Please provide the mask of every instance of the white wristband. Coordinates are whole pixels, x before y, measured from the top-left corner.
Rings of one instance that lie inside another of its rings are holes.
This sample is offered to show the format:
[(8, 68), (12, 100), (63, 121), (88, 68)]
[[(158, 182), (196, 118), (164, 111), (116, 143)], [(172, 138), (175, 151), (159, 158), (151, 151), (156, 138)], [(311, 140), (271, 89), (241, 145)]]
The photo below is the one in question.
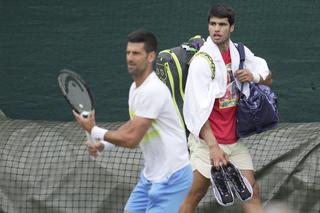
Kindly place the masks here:
[(115, 147), (115, 145), (111, 143), (104, 140), (99, 141), (103, 144), (104, 144), (104, 148), (105, 150), (110, 149), (114, 147)]
[(253, 82), (255, 83), (259, 83), (260, 81), (260, 75), (257, 73), (252, 73), (253, 77)]
[(94, 140), (98, 140), (102, 141), (104, 140), (104, 136), (108, 131), (107, 129), (101, 128), (97, 126), (94, 126), (91, 131), (91, 135), (93, 139), (94, 137)]

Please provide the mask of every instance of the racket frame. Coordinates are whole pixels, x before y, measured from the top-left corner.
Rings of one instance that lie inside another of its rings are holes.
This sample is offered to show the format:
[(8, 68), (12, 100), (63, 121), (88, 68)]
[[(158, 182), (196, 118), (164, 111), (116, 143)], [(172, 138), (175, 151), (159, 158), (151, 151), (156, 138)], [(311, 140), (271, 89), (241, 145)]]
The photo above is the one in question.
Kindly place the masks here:
[[(90, 113), (95, 109), (95, 104), (91, 91), (83, 79), (76, 73), (68, 69), (61, 69), (59, 73), (57, 79), (58, 77), (58, 81), (60, 89), (65, 99), (69, 105), (74, 111), (82, 116), (82, 117), (87, 118)], [(87, 92), (88, 93), (91, 104), (91, 108), (90, 111), (83, 110), (81, 113), (71, 102), (68, 98), (65, 88), (66, 88), (60, 76), (63, 74), (66, 74), (70, 76), (81, 84), (79, 85), (84, 87), (84, 88)], [(87, 139), (88, 140), (93, 144), (97, 143), (96, 142), (91, 136), (89, 132), (87, 131), (85, 131), (85, 132)], [(101, 152), (97, 151), (98, 156), (101, 154), (99, 153)], [(95, 157), (90, 156), (93, 158)]]
[[(68, 98), (67, 95), (65, 88), (65, 86), (62, 82), (62, 80), (60, 77), (60, 75), (64, 74), (68, 74), (69, 75), (73, 78), (77, 80), (86, 90), (89, 96), (92, 108), (88, 111), (91, 112), (95, 109), (95, 102), (92, 95), (91, 91), (83, 79), (76, 73), (68, 69), (63, 69), (59, 72), (58, 77), (58, 81), (60, 89), (63, 95), (70, 106), (76, 113), (80, 114), (83, 112), (81, 112), (75, 107), (74, 106)], [(86, 112), (88, 112), (87, 110)]]

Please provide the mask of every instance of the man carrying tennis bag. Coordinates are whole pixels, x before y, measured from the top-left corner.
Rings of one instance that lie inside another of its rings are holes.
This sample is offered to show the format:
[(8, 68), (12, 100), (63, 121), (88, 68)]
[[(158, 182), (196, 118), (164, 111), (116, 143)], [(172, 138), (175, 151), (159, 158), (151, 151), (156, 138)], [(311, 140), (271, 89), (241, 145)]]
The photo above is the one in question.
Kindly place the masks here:
[(268, 66), (264, 59), (255, 56), (248, 48), (244, 47), (245, 54), (244, 69), (239, 69), (240, 56), (236, 46), (229, 37), (235, 28), (235, 11), (227, 5), (213, 5), (210, 9), (207, 18), (207, 24), (209, 36), (199, 51), (209, 54), (214, 62), (215, 68), (215, 78), (211, 79), (211, 65), (202, 57), (196, 57), (191, 61), (185, 89), (183, 112), (185, 122), (190, 134), (188, 142), (193, 170), (193, 182), (192, 187), (180, 209), (184, 213), (193, 213), (201, 200), (206, 195), (208, 188), (212, 185), (213, 192), (219, 204), (224, 206), (233, 205), (235, 195), (243, 202), (243, 210), (247, 213), (251, 212), (258, 213), (262, 212), (262, 208), (258, 186), (255, 180), (253, 164), (249, 151), (243, 142), (238, 137), (236, 132), (237, 106), (239, 98), (239, 89), (242, 82), (244, 84), (242, 93), (249, 95), (249, 82), (270, 85), (272, 81)]
[[(156, 61), (156, 74), (169, 88), (181, 122), (184, 127), (183, 107), (185, 96), (185, 89), (189, 71), (189, 67), (193, 59), (201, 58), (211, 70), (207, 72), (205, 78), (200, 71), (195, 71), (194, 77), (205, 84), (209, 81), (215, 82), (216, 69), (215, 65), (220, 57), (213, 59), (210, 52), (207, 52), (200, 48), (204, 45), (205, 41), (199, 34), (178, 46), (163, 50), (159, 54)], [(239, 89), (235, 88), (235, 83), (231, 86), (231, 92), (227, 88), (226, 97), (223, 105), (228, 111), (225, 113), (232, 115), (232, 110), (228, 110), (228, 103), (232, 106), (237, 106), (236, 132), (239, 138), (245, 137), (271, 129), (276, 126), (278, 119), (277, 115), (276, 96), (269, 87), (261, 84), (257, 84), (259, 79), (259, 74), (256, 75), (255, 83), (250, 83), (250, 94), (247, 98), (242, 90), (244, 83), (242, 83)], [(243, 202), (251, 199), (253, 190), (249, 182), (232, 163), (228, 163), (224, 168), (225, 173), (223, 175), (221, 171), (212, 166), (211, 173), (214, 182), (219, 182), (220, 186), (213, 186), (214, 194), (217, 200), (220, 204), (225, 206), (233, 204), (234, 197), (231, 192), (224, 193), (223, 188), (228, 188), (228, 178), (232, 183), (238, 196)], [(251, 79), (250, 73), (242, 68), (246, 59), (245, 48), (242, 43), (234, 44), (239, 54), (239, 69), (242, 73), (238, 72), (238, 77), (241, 82), (245, 82), (245, 78)], [(190, 199), (185, 202), (181, 209), (182, 213), (190, 210), (191, 213), (194, 206), (190, 201), (191, 200), (195, 190), (190, 191)], [(269, 71), (263, 59), (255, 57), (256, 62), (253, 66), (261, 65), (262, 70), (268, 74)], [(240, 100), (232, 99), (234, 96), (227, 95), (239, 90)], [(231, 71), (228, 78), (230, 82), (235, 82), (235, 77)], [(267, 79), (258, 83), (268, 83), (271, 78), (271, 73)], [(197, 154), (192, 148), (191, 154), (193, 160)], [(252, 61), (253, 56), (251, 52), (247, 59)], [(188, 137), (189, 133), (186, 127), (186, 134)], [(195, 115), (201, 118), (201, 113)], [(255, 72), (261, 68), (256, 67)], [(221, 78), (219, 72), (217, 78)], [(232, 161), (236, 158), (230, 157)], [(221, 131), (226, 130), (221, 127)], [(218, 67), (218, 73), (221, 67)], [(191, 136), (190, 141), (194, 138)]]

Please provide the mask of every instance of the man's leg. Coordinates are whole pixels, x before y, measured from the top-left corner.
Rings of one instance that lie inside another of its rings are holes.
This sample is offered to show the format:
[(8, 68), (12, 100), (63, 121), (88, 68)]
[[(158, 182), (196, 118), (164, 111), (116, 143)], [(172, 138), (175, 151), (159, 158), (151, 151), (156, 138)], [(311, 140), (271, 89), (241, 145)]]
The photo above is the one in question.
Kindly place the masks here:
[(258, 185), (256, 181), (255, 182), (254, 172), (251, 170), (241, 170), (241, 174), (247, 178), (251, 185), (253, 189), (253, 197), (249, 200), (243, 203), (243, 209), (245, 213), (260, 213), (264, 212), (262, 210), (261, 199)]
[(244, 202), (243, 204), (243, 208), (245, 213), (260, 213), (262, 212), (262, 208), (260, 194), (258, 185), (255, 180), (254, 173), (254, 169), (252, 159), (249, 151), (245, 144), (241, 139), (237, 143), (229, 145), (220, 145), (223, 149), (225, 152), (229, 154), (229, 158), (232, 163), (237, 166), (243, 176), (245, 176), (250, 183), (252, 187), (253, 191), (253, 197), (249, 200)]
[(202, 175), (196, 170), (193, 173), (193, 180), (191, 188), (187, 196), (184, 200), (179, 210), (179, 213), (193, 213), (201, 200), (206, 194), (208, 189), (211, 184), (210, 180), (206, 178)]

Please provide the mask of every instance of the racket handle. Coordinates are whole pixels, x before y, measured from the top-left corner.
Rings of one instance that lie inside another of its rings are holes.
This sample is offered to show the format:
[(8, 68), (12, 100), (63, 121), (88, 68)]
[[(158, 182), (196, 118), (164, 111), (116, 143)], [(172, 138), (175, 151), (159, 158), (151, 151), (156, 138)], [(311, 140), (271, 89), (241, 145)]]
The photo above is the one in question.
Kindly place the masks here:
[[(96, 142), (95, 140), (94, 142), (94, 140), (89, 133), (90, 132), (85, 131), (87, 138), (88, 142), (89, 140), (94, 146)], [(97, 150), (97, 155), (100, 156), (101, 155), (100, 151)], [(90, 155), (92, 159), (94, 159), (96, 158)]]
[[(93, 138), (92, 138), (89, 132), (85, 131), (87, 138), (88, 142), (89, 140), (94, 146), (96, 142)], [(81, 113), (82, 117), (87, 118), (91, 112), (84, 111), (82, 112)], [(97, 155), (99, 156), (101, 154), (97, 149)], [(92, 159), (96, 158), (92, 156), (91, 156)]]

